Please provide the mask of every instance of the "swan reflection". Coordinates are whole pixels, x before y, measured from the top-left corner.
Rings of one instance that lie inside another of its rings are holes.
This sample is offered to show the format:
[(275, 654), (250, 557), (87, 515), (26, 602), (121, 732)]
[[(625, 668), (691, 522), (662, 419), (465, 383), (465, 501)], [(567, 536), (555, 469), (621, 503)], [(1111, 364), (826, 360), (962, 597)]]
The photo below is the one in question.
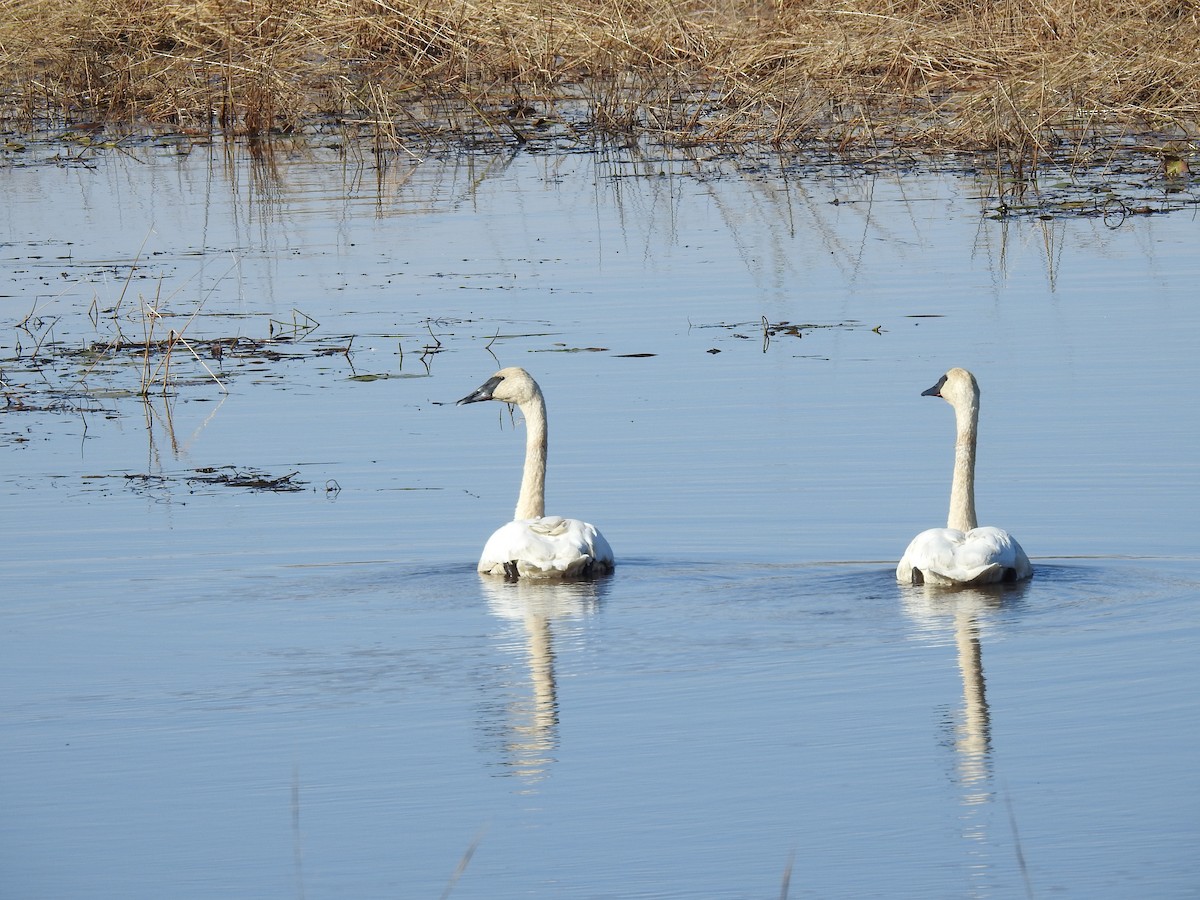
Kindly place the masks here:
[[(994, 585), (949, 591), (927, 586), (903, 587), (902, 594), (904, 610), (916, 627), (918, 638), (931, 644), (944, 646), (952, 630), (962, 687), (962, 701), (958, 714), (953, 717), (954, 781), (959, 785), (963, 836), (981, 851), (987, 839), (987, 817), (995, 797), (991, 719), (983, 665), (982, 636), (987, 620), (1017, 602), (1028, 587), (1028, 581), (1017, 585)], [(976, 875), (982, 877), (989, 867), (986, 862), (975, 859)]]
[(528, 683), (512, 682), (513, 694), (503, 706), (500, 761), (504, 774), (517, 776), (529, 792), (548, 776), (558, 747), (559, 710), (555, 669), (555, 640), (578, 631), (578, 625), (599, 608), (606, 582), (499, 581), (485, 577), (479, 580), (490, 611), (508, 625), (498, 635), (504, 650), (520, 656), (528, 671)]

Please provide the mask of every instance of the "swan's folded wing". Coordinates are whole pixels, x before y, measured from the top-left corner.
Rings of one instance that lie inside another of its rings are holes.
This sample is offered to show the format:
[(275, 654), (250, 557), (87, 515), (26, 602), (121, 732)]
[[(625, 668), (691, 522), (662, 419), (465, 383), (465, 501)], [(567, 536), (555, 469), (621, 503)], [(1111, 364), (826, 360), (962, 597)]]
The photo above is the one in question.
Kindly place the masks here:
[(613, 568), (613, 554), (607, 542), (594, 526), (580, 520), (551, 516), (536, 519), (518, 520), (504, 525), (491, 536), (485, 546), (478, 568), (481, 573), (514, 577), (580, 577), (605, 573)]
[(954, 584), (980, 584), (1023, 579), (1032, 574), (1032, 568), (1021, 546), (1004, 530), (992, 527), (980, 527), (965, 533), (956, 529), (942, 528), (930, 529), (919, 534), (913, 539), (897, 567), (897, 579), (905, 583)]
[(953, 570), (955, 549), (961, 542), (963, 535), (961, 531), (945, 528), (934, 528), (919, 533), (909, 544), (897, 567), (897, 580), (906, 583), (939, 583), (946, 572)]
[(964, 567), (981, 569), (985, 566), (996, 567), (999, 571), (999, 577), (991, 580), (1022, 580), (1032, 575), (1032, 565), (1020, 544), (1004, 529), (984, 525), (967, 532), (964, 537), (960, 554)]

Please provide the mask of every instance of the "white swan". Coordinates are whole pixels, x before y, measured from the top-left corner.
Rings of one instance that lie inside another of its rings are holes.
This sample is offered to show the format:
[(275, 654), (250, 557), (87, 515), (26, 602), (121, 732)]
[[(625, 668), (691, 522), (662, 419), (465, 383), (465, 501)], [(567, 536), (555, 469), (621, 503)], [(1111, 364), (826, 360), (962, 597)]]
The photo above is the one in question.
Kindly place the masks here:
[(501, 369), (470, 395), (458, 401), (458, 405), (489, 400), (495, 400), (518, 405), (524, 417), (527, 430), (526, 456), (514, 521), (502, 526), (487, 541), (478, 565), (479, 573), (515, 579), (523, 577), (584, 578), (606, 574), (614, 567), (614, 558), (609, 544), (593, 525), (576, 519), (544, 515), (544, 490), (548, 443), (546, 409), (542, 392), (535, 380), (521, 367)]
[(977, 527), (974, 499), (974, 476), (980, 392), (974, 376), (963, 368), (952, 368), (932, 387), (921, 394), (944, 398), (955, 409), (957, 433), (948, 527), (929, 529), (917, 535), (909, 545), (898, 565), (896, 575), (900, 582), (914, 584), (956, 585), (1019, 581), (1030, 577), (1033, 572), (1029, 559), (1016, 540), (1004, 530), (993, 527)]

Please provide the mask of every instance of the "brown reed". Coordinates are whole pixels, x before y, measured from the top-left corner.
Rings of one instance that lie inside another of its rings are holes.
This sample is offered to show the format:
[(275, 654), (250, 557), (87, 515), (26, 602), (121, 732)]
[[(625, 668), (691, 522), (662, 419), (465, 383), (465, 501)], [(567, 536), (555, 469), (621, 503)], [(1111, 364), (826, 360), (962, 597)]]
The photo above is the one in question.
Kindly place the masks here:
[(135, 129), (161, 127), (248, 136), (330, 125), (365, 133), (387, 146), (488, 135), (499, 141), (517, 140), (547, 120), (581, 132), (652, 138), (671, 144), (805, 144), (933, 150), (1005, 149), (1030, 160), (1067, 146), (1077, 152), (1114, 135), (1149, 133), (1190, 142), (1200, 120), (1200, 4), (1195, 0), (548, 0), (8, 0), (0, 0), (0, 111), (13, 129), (91, 120)]

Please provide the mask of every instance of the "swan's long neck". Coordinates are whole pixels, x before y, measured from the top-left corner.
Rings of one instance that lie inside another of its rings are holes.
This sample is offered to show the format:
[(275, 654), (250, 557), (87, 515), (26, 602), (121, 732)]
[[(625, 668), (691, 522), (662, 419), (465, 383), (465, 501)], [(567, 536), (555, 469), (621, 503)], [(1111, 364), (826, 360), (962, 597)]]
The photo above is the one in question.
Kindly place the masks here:
[(519, 405), (525, 419), (527, 432), (526, 452), (522, 480), (515, 515), (516, 520), (544, 517), (545, 476), (547, 460), (548, 438), (545, 402), (540, 390), (535, 388), (534, 396)]
[(977, 526), (974, 497), (974, 479), (978, 418), (978, 397), (961, 406), (955, 406), (957, 432), (955, 450), (955, 456), (948, 522), (948, 528), (964, 531), (969, 531)]

